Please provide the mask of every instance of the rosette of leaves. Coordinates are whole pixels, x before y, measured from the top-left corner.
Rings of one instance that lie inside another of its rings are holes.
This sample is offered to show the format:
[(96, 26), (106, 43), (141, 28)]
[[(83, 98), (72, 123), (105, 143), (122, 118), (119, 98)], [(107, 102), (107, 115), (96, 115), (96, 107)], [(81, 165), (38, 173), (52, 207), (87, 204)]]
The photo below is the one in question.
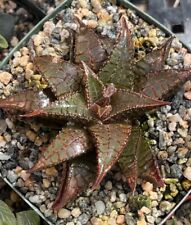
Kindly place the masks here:
[(115, 41), (101, 36), (78, 21), (78, 29), (75, 33), (71, 32), (70, 60), (56, 60), (49, 56), (35, 57), (34, 62), (35, 66), (47, 82), (54, 95), (55, 101), (41, 91), (27, 90), (0, 101), (0, 107), (13, 112), (20, 112), (21, 118), (27, 119), (37, 117), (72, 122), (67, 125), (63, 122), (63, 127), (54, 140), (41, 153), (39, 159), (29, 172), (32, 172), (63, 163), (63, 179), (53, 209), (60, 209), (88, 187), (96, 188), (114, 164), (118, 162), (122, 172), (133, 192), (136, 187), (138, 178), (144, 178), (159, 186), (164, 186), (156, 161), (137, 121), (145, 111), (169, 104), (169, 102), (163, 101), (179, 84), (189, 78), (191, 74), (191, 69), (182, 69), (178, 70), (172, 69), (164, 70), (164, 64), (169, 52), (172, 38), (168, 39), (161, 47), (149, 53), (139, 61), (135, 61), (135, 51), (132, 38), (128, 26), (127, 18), (122, 16), (119, 23), (119, 32)]

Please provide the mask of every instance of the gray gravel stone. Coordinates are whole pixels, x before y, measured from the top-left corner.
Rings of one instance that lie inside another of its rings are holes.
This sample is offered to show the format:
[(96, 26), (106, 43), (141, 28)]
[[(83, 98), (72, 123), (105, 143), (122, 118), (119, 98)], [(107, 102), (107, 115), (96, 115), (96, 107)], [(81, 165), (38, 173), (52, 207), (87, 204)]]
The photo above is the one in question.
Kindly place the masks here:
[(126, 213), (125, 216), (126, 225), (135, 225), (136, 223), (136, 222), (132, 215), (128, 213)]
[(176, 164), (175, 164), (171, 166), (170, 169), (171, 175), (170, 173), (171, 177), (176, 178), (180, 178), (182, 175), (182, 170), (180, 166)]
[(6, 161), (10, 159), (12, 157), (4, 153), (0, 152), (0, 160), (5, 160)]
[(78, 217), (78, 221), (82, 224), (84, 225), (87, 224), (88, 220), (89, 222), (90, 217), (91, 216), (85, 213), (84, 213), (82, 214)]
[(9, 170), (7, 174), (7, 177), (10, 182), (13, 183), (17, 180), (18, 176), (18, 175), (14, 173), (14, 171)]
[(7, 123), (4, 121), (6, 120), (0, 119), (0, 134), (4, 133), (6, 131), (7, 127)]
[(38, 204), (42, 203), (42, 201), (39, 195), (34, 195), (29, 197), (29, 201), (32, 201), (30, 202)]
[(105, 203), (102, 201), (98, 201), (95, 203), (95, 207), (98, 215), (103, 214), (105, 210)]

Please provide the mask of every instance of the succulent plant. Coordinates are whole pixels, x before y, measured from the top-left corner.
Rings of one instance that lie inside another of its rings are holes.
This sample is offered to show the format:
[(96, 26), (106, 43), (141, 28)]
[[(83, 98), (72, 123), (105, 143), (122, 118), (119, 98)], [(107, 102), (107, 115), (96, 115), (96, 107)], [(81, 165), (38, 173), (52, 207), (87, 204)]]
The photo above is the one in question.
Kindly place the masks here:
[(169, 96), (170, 92), (191, 75), (191, 69), (164, 69), (164, 65), (170, 49), (172, 38), (168, 39), (161, 47), (149, 53), (142, 59), (138, 61), (135, 58), (135, 51), (126, 16), (122, 16), (119, 23), (119, 32), (115, 41), (101, 36), (78, 21), (78, 30), (74, 33), (69, 30), (71, 37), (69, 60), (63, 59), (56, 59), (50, 56), (40, 56), (34, 58), (34, 63), (37, 69), (44, 78), (54, 94), (54, 98), (50, 98), (46, 91), (37, 91), (29, 89), (0, 101), (0, 107), (13, 113), (19, 110), (21, 118), (26, 119), (38, 117), (63, 121), (68, 121), (67, 125), (63, 122), (63, 128), (49, 146), (43, 149), (38, 161), (29, 171), (30, 173), (63, 163), (63, 180), (53, 208), (60, 209), (88, 187), (96, 188), (114, 164), (118, 162), (122, 172), (133, 192), (136, 187), (138, 178), (147, 179), (159, 187), (164, 185), (155, 158), (138, 122), (145, 111), (166, 105), (171, 103), (161, 100)]

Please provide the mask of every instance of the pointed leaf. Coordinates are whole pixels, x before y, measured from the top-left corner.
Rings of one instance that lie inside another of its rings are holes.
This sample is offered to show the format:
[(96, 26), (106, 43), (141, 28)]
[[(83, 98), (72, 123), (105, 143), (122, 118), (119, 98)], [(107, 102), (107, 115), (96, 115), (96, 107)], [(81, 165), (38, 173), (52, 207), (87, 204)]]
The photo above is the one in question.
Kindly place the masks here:
[(150, 73), (146, 75), (147, 80), (145, 83), (141, 92), (146, 95), (154, 98), (161, 99), (168, 96), (176, 87), (182, 83), (183, 84), (187, 79), (191, 77), (191, 69), (187, 70), (178, 70), (171, 69), (167, 70), (163, 70), (159, 72)]
[(26, 90), (12, 96), (10, 96), (5, 99), (1, 99), (0, 102), (0, 108), (6, 109), (9, 110), (18, 110), (22, 112), (30, 112), (32, 111), (48, 105), (49, 103), (49, 98), (41, 91), (42, 92), (38, 92), (31, 90)]
[(61, 59), (56, 62), (54, 62), (53, 57), (49, 56), (41, 56), (35, 58), (34, 63), (39, 71), (43, 76), (44, 78), (48, 83), (55, 95), (58, 97), (65, 94), (66, 93), (70, 92), (79, 91), (80, 85), (82, 78), (82, 77), (77, 66), (67, 61), (61, 60)]
[(118, 91), (111, 97), (111, 101), (110, 103), (112, 106), (112, 110), (110, 114), (105, 120), (107, 120), (118, 115), (125, 113), (129, 113), (136, 110), (146, 110), (165, 105), (170, 104), (169, 102), (159, 101), (161, 100), (156, 100), (143, 94), (141, 94), (134, 92), (130, 92), (124, 89), (118, 89)]
[(40, 225), (40, 218), (38, 214), (33, 210), (26, 210), (28, 211), (23, 211), (16, 214), (17, 220), (17, 225)]
[(134, 49), (132, 40), (130, 32), (127, 24), (127, 20), (123, 15), (120, 21), (121, 26), (121, 30), (122, 29), (117, 40), (117, 43), (107, 63), (102, 69), (99, 73), (98, 76), (103, 82), (104, 84), (109, 83), (113, 83), (118, 87), (124, 86), (130, 89), (133, 87), (134, 75), (130, 70), (131, 65), (129, 63), (133, 57), (134, 53)]
[(95, 157), (92, 151), (88, 154), (86, 154), (74, 160), (69, 164), (66, 175), (66, 180), (61, 184), (58, 198), (56, 200), (54, 203), (53, 207), (56, 211), (63, 207), (72, 200), (77, 197), (77, 195), (81, 193), (87, 189), (92, 183), (95, 178), (96, 164), (93, 159)]
[(92, 69), (95, 71), (99, 71), (98, 70), (102, 64), (106, 59), (107, 58), (107, 54), (101, 43), (97, 34), (92, 30), (87, 28), (80, 22), (79, 32), (75, 34), (75, 62), (78, 64), (80, 64), (82, 60), (83, 61)]
[(17, 225), (16, 219), (10, 208), (9, 209), (8, 205), (1, 200), (0, 201), (0, 222), (1, 220), (3, 225), (6, 224), (7, 224), (8, 220), (10, 224), (13, 225)]
[(92, 188), (96, 188), (102, 180), (103, 178), (110, 169), (115, 163), (118, 159), (124, 148), (128, 140), (128, 138), (131, 132), (131, 126), (127, 124), (99, 124), (92, 126), (89, 128), (94, 138), (95, 138), (97, 150), (98, 167), (98, 171), (96, 180)]
[(99, 35), (99, 38), (103, 46), (103, 47), (107, 53), (107, 55), (111, 55), (113, 49), (115, 44), (115, 39), (111, 39), (106, 36)]
[(63, 207), (62, 204), (62, 194), (63, 196), (65, 186), (66, 180), (68, 169), (68, 162), (64, 162), (62, 168), (63, 166), (62, 171), (62, 175), (60, 179), (60, 183), (59, 188), (57, 192), (55, 200), (52, 207), (55, 211), (57, 211), (61, 208)]
[(131, 189), (134, 191), (136, 187), (137, 183), (137, 178), (145, 178), (151, 181), (156, 185), (161, 186), (164, 184), (160, 174), (160, 172), (157, 165), (155, 160), (152, 154), (152, 152), (148, 143), (144, 136), (144, 135), (140, 128), (135, 126), (136, 127), (133, 127), (131, 135), (125, 149), (121, 155), (119, 159), (119, 164), (121, 168), (123, 173), (127, 180)]
[(54, 102), (40, 110), (37, 110), (27, 114), (23, 115), (23, 117), (29, 117), (42, 116), (55, 118), (68, 119), (68, 118), (75, 119), (88, 120), (93, 120), (91, 113), (87, 107), (85, 100), (81, 94), (76, 92), (68, 95), (59, 100)]
[(85, 87), (85, 91), (88, 107), (92, 107), (90, 106), (92, 105), (101, 98), (103, 94), (104, 86), (103, 84), (92, 70), (83, 62), (82, 62), (84, 69), (84, 77)]
[(135, 64), (132, 68), (132, 70), (135, 74), (139, 75), (140, 79), (142, 79), (144, 78), (143, 74), (144, 75), (150, 72), (161, 71), (159, 70), (163, 69), (164, 65), (169, 53), (170, 48), (173, 38), (169, 38), (159, 49), (154, 50), (146, 55), (144, 58), (137, 62)]
[(6, 39), (0, 34), (0, 48), (8, 48), (8, 43)]
[(64, 162), (82, 154), (83, 154), (89, 150), (90, 148), (87, 132), (86, 134), (85, 130), (84, 130), (76, 128), (63, 128), (61, 132), (60, 132), (49, 146), (44, 150), (43, 151), (41, 156), (37, 163), (30, 170), (30, 172), (32, 172), (56, 165), (62, 162)]

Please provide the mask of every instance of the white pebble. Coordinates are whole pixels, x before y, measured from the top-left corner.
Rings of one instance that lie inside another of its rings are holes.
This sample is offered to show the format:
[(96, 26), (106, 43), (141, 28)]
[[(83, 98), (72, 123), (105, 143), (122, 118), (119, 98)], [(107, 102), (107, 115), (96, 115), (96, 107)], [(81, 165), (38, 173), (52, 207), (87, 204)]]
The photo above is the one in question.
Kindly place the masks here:
[(116, 192), (114, 191), (111, 192), (111, 196), (110, 200), (111, 202), (115, 202), (116, 200)]
[(9, 160), (11, 157), (9, 155), (3, 154), (5, 153), (0, 152), (0, 160)]
[(96, 210), (98, 215), (103, 214), (105, 210), (105, 205), (103, 201), (97, 201), (95, 204)]
[(119, 195), (120, 201), (122, 202), (126, 202), (127, 201), (127, 197), (126, 194), (122, 193), (120, 194)]
[(42, 201), (39, 195), (34, 195), (29, 197), (29, 201), (32, 201), (30, 202), (38, 204), (42, 203)]
[(152, 211), (147, 207), (144, 206), (139, 210), (145, 214), (148, 214)]

